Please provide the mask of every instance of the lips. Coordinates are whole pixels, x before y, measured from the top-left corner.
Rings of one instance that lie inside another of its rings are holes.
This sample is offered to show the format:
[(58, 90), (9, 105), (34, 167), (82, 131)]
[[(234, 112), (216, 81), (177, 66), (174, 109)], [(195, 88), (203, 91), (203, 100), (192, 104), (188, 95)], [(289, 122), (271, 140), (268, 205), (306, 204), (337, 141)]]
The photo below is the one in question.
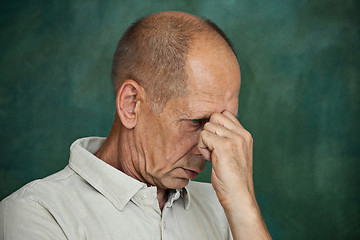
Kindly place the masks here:
[(187, 174), (188, 178), (193, 180), (194, 179), (198, 176), (199, 173), (191, 170), (185, 169), (184, 170), (186, 174)]

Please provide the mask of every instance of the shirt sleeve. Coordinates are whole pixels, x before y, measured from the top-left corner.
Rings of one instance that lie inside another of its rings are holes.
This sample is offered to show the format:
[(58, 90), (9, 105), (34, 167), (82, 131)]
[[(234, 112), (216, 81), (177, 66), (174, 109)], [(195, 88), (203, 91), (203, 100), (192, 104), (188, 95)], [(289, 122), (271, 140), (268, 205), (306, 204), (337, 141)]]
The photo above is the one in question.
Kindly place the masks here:
[(23, 199), (6, 199), (0, 203), (0, 239), (7, 240), (20, 240), (24, 239), (33, 240), (50, 240), (48, 239), (62, 240), (67, 239), (63, 231), (50, 212), (39, 203), (33, 200)]

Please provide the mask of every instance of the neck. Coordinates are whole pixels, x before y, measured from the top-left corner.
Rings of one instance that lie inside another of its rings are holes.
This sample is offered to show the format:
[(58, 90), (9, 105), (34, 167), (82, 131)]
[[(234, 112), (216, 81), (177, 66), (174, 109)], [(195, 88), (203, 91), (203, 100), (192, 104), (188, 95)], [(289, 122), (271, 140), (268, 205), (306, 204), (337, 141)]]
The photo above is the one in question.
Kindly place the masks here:
[[(137, 152), (136, 148), (134, 149), (135, 144), (133, 135), (133, 131), (126, 128), (122, 125), (120, 119), (116, 116), (111, 130), (103, 145), (94, 155), (108, 164), (130, 176), (137, 180), (145, 183), (149, 186), (151, 185), (145, 179), (142, 175), (140, 170), (139, 163), (139, 152)], [(167, 200), (168, 194), (167, 189), (157, 187), (157, 197), (159, 204), (160, 209), (162, 210)]]

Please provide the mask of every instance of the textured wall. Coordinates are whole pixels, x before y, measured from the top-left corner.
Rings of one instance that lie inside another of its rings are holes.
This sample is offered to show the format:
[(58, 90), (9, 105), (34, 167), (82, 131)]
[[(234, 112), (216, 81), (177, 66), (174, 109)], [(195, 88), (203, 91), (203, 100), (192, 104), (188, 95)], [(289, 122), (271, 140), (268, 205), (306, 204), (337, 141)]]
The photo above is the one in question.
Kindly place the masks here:
[[(30, 1), (2, 1), (0, 20), (0, 135), (1, 139), (0, 184), (0, 198), (4, 197), (30, 180), (43, 177), (64, 167), (67, 163), (69, 146), (76, 138), (94, 135), (106, 136), (112, 124), (114, 109), (110, 78), (111, 59), (118, 39), (129, 24), (144, 15), (163, 10), (179, 10), (210, 18), (223, 28), (233, 42), (239, 56), (243, 80), (240, 98), (239, 114), (241, 122), (254, 136), (254, 172), (257, 197), (269, 229), (274, 239), (359, 239), (360, 209), (359, 172), (360, 162), (359, 51), (359, 1), (311, 0), (173, 1), (108, 1), (94, 0)], [(209, 181), (209, 165), (206, 172), (198, 178), (203, 181)]]

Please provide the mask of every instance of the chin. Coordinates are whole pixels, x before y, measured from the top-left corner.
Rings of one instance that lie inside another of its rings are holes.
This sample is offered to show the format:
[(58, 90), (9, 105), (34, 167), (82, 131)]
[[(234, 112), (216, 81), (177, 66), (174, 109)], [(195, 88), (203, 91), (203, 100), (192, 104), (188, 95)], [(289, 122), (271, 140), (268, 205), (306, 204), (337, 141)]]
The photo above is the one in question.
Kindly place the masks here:
[(169, 181), (165, 182), (164, 185), (166, 189), (180, 189), (184, 187), (189, 183), (189, 179), (183, 178), (174, 178)]

